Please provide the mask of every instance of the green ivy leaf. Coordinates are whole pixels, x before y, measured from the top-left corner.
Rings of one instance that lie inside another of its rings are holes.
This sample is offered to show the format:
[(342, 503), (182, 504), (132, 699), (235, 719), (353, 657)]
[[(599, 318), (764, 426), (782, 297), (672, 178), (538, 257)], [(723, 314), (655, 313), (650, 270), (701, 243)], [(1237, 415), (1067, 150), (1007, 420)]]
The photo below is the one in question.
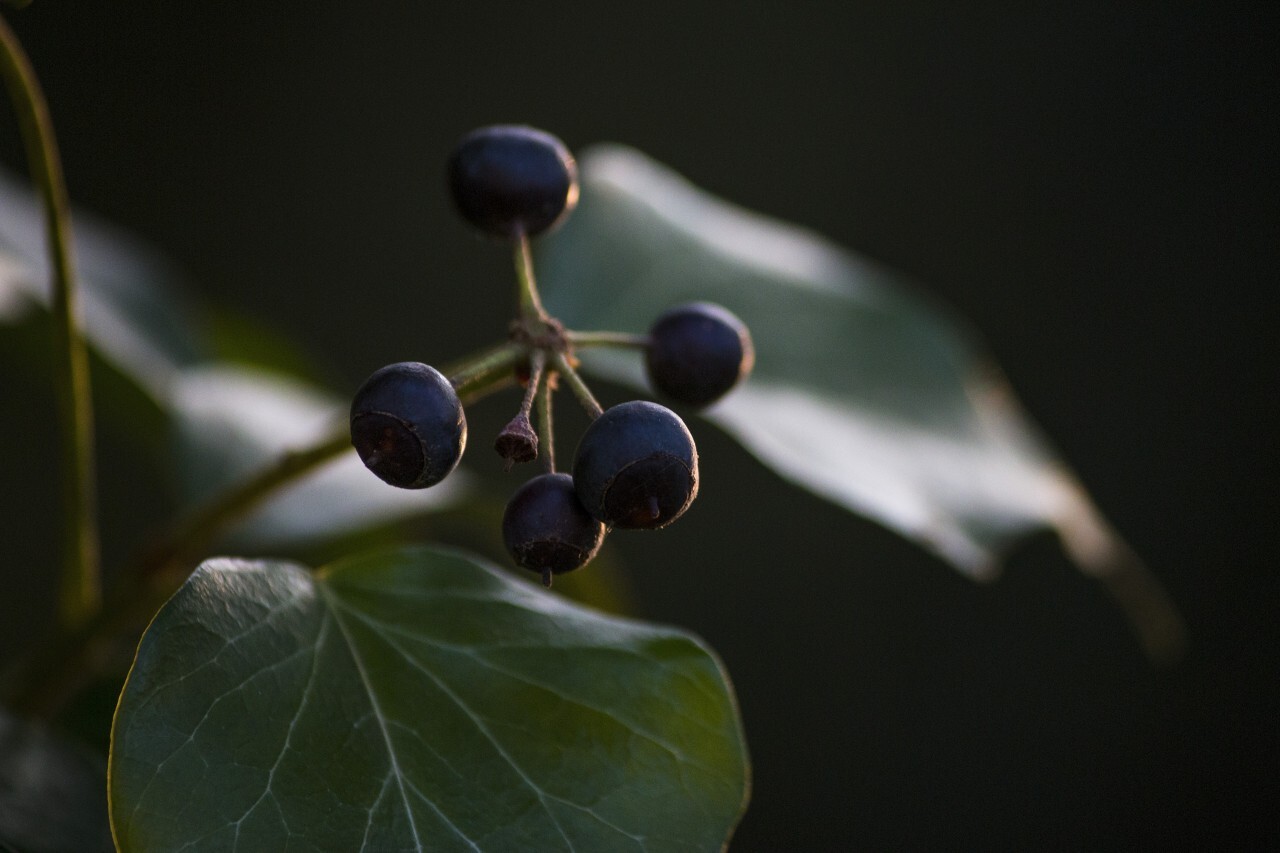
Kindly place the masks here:
[(741, 814), (747, 786), (744, 747), (734, 700), (721, 666), (702, 643), (681, 631), (598, 615), (453, 551), (410, 549), (345, 560), (313, 574), (291, 563), (208, 560), (158, 614), (141, 643), (114, 722), (109, 801), (116, 841), (122, 851), (169, 850), (707, 850), (720, 848)]
[[(1096, 510), (1087, 494), (1021, 411), (1010, 389), (960, 319), (933, 302), (902, 277), (797, 228), (716, 200), (639, 152), (619, 146), (599, 146), (580, 158), (581, 202), (564, 227), (538, 244), (538, 273), (548, 308), (573, 329), (642, 332), (663, 309), (686, 301), (718, 301), (740, 316), (751, 329), (758, 357), (750, 380), (708, 411), (706, 415), (782, 476), (852, 511), (871, 517), (937, 553), (972, 578), (995, 576), (1001, 556), (1014, 541), (1036, 528), (1054, 528), (1081, 569), (1106, 580), (1129, 614), (1146, 646), (1156, 656), (1174, 655), (1182, 642), (1182, 623), (1162, 589)], [(648, 388), (635, 352), (588, 350), (581, 355), (587, 370), (641, 388)]]
[[(1013, 406), (1006, 388), (969, 342), (960, 324), (891, 273), (798, 229), (742, 210), (710, 197), (637, 151), (600, 146), (581, 158), (582, 202), (562, 230), (542, 244), (537, 260), (545, 297), (554, 314), (574, 328), (642, 331), (661, 310), (684, 301), (705, 300), (725, 304), (750, 326), (758, 355), (752, 379), (711, 410), (708, 415), (784, 476), (848, 508), (870, 516), (937, 551), (965, 572), (981, 576), (995, 570), (995, 554), (1010, 538), (1063, 517), (1080, 499), (1051, 455)], [(586, 366), (644, 389), (640, 361), (632, 353), (587, 351)]]
[(111, 850), (103, 783), (104, 771), (101, 760), (59, 738), (39, 724), (24, 722), (0, 710), (0, 850), (18, 850), (27, 853), (59, 853), (71, 850), (89, 852)]

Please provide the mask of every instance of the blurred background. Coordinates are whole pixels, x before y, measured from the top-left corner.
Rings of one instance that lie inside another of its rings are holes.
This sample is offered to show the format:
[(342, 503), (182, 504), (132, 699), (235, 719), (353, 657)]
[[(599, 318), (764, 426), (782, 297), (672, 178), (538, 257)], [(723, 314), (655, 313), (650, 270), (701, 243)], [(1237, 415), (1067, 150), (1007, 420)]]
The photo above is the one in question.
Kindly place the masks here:
[[(450, 212), (442, 169), (455, 139), (478, 124), (522, 122), (550, 129), (576, 149), (606, 139), (634, 145), (724, 198), (803, 225), (917, 278), (979, 328), (1025, 404), (1121, 531), (1163, 580), (1190, 622), (1190, 650), (1181, 665), (1161, 671), (1148, 664), (1103, 588), (1079, 576), (1047, 534), (1016, 550), (996, 583), (978, 586), (898, 537), (784, 483), (704, 421), (691, 424), (702, 450), (704, 491), (690, 519), (659, 535), (614, 536), (605, 562), (637, 614), (697, 630), (722, 654), (738, 690), (754, 765), (754, 795), (733, 850), (960, 849), (1265, 849), (1280, 843), (1277, 522), (1268, 498), (1277, 477), (1275, 319), (1276, 4), (1081, 4), (960, 9), (940, 3), (648, 4), (383, 4), (376, 9), (330, 2), (77, 4), (38, 0), (25, 12), (7, 12), (47, 88), (74, 202), (150, 242), (186, 274), (190, 296), (217, 307), (221, 324), (277, 330), (292, 342), (294, 364), (345, 397), (377, 366), (406, 359), (443, 363), (504, 335), (513, 289), (508, 253), (473, 236)], [(40, 611), (59, 543), (48, 394), (7, 375), (0, 397), (0, 507), (8, 593), (0, 639), (9, 653)], [(161, 475), (141, 475), (128, 435), (102, 434), (103, 519), (108, 560), (122, 558), (172, 502)], [(473, 407), (468, 465), (498, 504), (516, 483), (485, 446), (517, 404), (503, 395)], [(0, 161), (22, 168), (9, 111), (0, 120)], [(425, 522), (422, 536), (455, 535)], [(606, 403), (631, 395), (605, 386)]]

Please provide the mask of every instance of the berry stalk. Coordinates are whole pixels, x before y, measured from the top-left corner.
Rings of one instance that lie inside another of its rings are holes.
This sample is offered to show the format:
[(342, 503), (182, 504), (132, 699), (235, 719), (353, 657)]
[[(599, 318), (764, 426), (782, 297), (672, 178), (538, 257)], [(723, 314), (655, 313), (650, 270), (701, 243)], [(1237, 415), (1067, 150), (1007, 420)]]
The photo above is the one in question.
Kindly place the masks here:
[(586, 410), (588, 414), (593, 420), (603, 414), (603, 409), (581, 377), (574, 368), (564, 353), (556, 352), (552, 354), (554, 367), (560, 375), (564, 376), (575, 396)]
[(517, 278), (517, 291), (520, 315), (524, 318), (531, 318), (544, 322), (549, 318), (542, 304), (538, 291), (534, 272), (529, 237), (521, 230), (515, 241), (515, 267)]
[(448, 377), (459, 397), (465, 402), (481, 397), (508, 381), (514, 376), (514, 369), (525, 354), (525, 349), (519, 345), (508, 342), (488, 350), (475, 354), (445, 367), (441, 372)]
[(541, 385), (537, 398), (538, 431), (540, 444), (544, 450), (544, 457), (547, 473), (555, 473), (556, 469), (553, 424), (552, 402), (554, 390), (554, 378), (551, 372), (547, 370), (542, 378)]
[(565, 332), (568, 341), (575, 349), (582, 348), (604, 347), (642, 349), (649, 347), (651, 343), (651, 337), (647, 335), (607, 331), (570, 331)]

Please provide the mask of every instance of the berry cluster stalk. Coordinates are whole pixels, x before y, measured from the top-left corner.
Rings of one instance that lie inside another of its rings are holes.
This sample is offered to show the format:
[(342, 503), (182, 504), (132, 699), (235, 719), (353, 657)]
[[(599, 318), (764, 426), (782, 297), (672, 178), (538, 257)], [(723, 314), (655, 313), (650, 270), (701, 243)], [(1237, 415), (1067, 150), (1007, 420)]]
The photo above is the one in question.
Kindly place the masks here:
[(549, 317), (542, 304), (537, 288), (533, 268), (529, 238), (522, 231), (515, 242), (515, 263), (519, 309), (521, 318), (533, 318), (544, 321)]
[(71, 245), (69, 203), (48, 107), (31, 64), (11, 27), (0, 17), (0, 69), (16, 113), (31, 175), (45, 202), (46, 229), (53, 282), (51, 306), (53, 325), (56, 394), (61, 430), (67, 556), (59, 583), (59, 612), (62, 628), (70, 631), (91, 621), (101, 606), (100, 556), (97, 517), (92, 404), (87, 349), (79, 331), (79, 307)]
[(544, 452), (545, 467), (548, 473), (556, 473), (552, 404), (554, 388), (550, 374), (543, 376), (540, 391), (536, 399), (538, 424), (537, 429)]

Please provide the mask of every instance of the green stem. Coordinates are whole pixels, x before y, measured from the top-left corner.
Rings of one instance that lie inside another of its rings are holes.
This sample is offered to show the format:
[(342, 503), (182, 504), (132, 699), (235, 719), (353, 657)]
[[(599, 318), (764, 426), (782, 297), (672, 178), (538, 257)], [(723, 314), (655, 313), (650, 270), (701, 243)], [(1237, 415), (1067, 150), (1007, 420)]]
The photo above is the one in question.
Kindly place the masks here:
[(233, 524), (261, 505), (279, 489), (306, 475), (352, 447), (349, 430), (345, 427), (309, 447), (286, 452), (273, 463), (221, 495), (180, 522), (163, 542), (151, 551), (141, 563), (141, 574), (150, 574), (179, 566), (187, 559), (200, 552)]
[(100, 556), (96, 512), (93, 418), (87, 350), (78, 328), (79, 308), (71, 246), (69, 203), (48, 108), (32, 66), (10, 26), (0, 18), (0, 68), (14, 106), (33, 182), (39, 188), (45, 203), (45, 224), (53, 281), (51, 305), (54, 334), (55, 383), (62, 439), (66, 556), (59, 586), (59, 616), (64, 629), (72, 630), (91, 621), (101, 606)]
[(565, 378), (574, 394), (592, 419), (599, 417), (604, 411), (588, 387), (563, 353), (555, 352), (552, 358), (557, 372)]
[(546, 467), (548, 473), (556, 473), (552, 404), (553, 392), (553, 379), (551, 371), (544, 371), (540, 381), (537, 398), (537, 408), (539, 443), (542, 449)]
[(538, 291), (533, 267), (529, 237), (521, 233), (517, 239), (515, 247), (515, 263), (519, 309), (521, 317), (546, 321), (549, 317), (542, 304)]
[(645, 349), (650, 345), (651, 339), (648, 335), (603, 331), (590, 331), (586, 332), (569, 330), (565, 333), (570, 344), (576, 348), (608, 347)]
[(486, 389), (497, 380), (513, 376), (516, 365), (527, 356), (526, 348), (514, 343), (506, 343), (496, 347), (483, 351), (446, 367), (442, 372), (446, 375), (460, 397), (466, 397)]

